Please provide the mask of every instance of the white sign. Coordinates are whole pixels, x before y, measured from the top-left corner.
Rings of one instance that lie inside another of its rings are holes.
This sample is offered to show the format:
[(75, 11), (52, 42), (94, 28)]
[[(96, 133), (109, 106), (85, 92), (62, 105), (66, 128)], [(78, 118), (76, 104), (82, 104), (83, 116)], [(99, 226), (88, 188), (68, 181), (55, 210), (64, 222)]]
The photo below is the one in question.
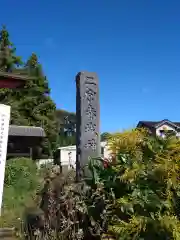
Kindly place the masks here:
[(5, 170), (6, 160), (7, 150), (8, 134), (9, 130), (10, 112), (10, 106), (6, 105), (0, 104), (0, 217), (1, 215), (2, 199), (3, 195), (4, 181)]

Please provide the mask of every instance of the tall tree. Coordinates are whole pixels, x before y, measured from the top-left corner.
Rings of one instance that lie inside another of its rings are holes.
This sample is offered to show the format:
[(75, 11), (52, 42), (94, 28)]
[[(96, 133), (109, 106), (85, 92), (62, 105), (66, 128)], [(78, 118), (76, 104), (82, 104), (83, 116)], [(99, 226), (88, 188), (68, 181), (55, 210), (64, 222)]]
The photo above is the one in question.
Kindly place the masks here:
[(9, 33), (6, 28), (7, 27), (3, 26), (0, 32), (0, 71), (11, 72), (17, 67), (18, 67), (23, 64), (20, 57), (16, 56), (16, 49), (13, 44), (10, 40), (9, 37)]
[(41, 64), (38, 62), (38, 58), (36, 54), (34, 53), (32, 53), (32, 54), (25, 65), (25, 69), (28, 75), (35, 77), (34, 80), (27, 82), (26, 88), (30, 88), (33, 90), (34, 94), (43, 95), (49, 95), (50, 93), (50, 89), (48, 83), (48, 81), (46, 77), (43, 72)]
[(28, 124), (30, 125), (43, 127), (46, 132), (48, 140), (48, 147), (54, 148), (57, 140), (57, 124), (55, 112), (56, 110), (56, 105), (52, 100), (50, 96), (50, 90), (46, 76), (43, 73), (41, 64), (38, 62), (38, 58), (34, 52), (30, 57), (25, 65), (25, 69), (28, 75), (32, 77), (32, 80), (27, 81), (23, 91), (22, 90), (21, 103), (20, 111), (28, 120)]
[[(7, 72), (14, 72), (22, 63), (20, 56), (16, 56), (16, 49), (10, 39), (9, 33), (5, 26), (4, 25), (0, 31), (0, 71)], [(25, 124), (27, 123), (25, 119), (19, 114), (19, 103), (18, 105), (16, 90), (12, 91), (11, 89), (0, 89), (0, 102), (11, 106), (11, 119), (17, 119), (18, 122), (19, 120), (19, 124)]]
[(11, 106), (11, 124), (22, 125), (36, 126), (40, 126), (44, 128), (46, 132), (47, 138), (46, 151), (49, 147), (54, 148), (57, 140), (58, 131), (57, 130), (57, 124), (55, 110), (56, 112), (56, 105), (52, 100), (50, 96), (50, 89), (48, 85), (48, 81), (46, 77), (43, 72), (41, 64), (38, 61), (38, 59), (35, 53), (32, 54), (25, 65), (21, 66), (22, 63), (21, 58), (15, 55), (16, 49), (9, 39), (9, 33), (4, 25), (0, 33), (0, 71), (8, 72), (16, 74), (22, 74), (30, 77), (31, 80), (27, 80), (24, 88), (20, 90), (16, 89), (11, 90), (9, 89), (0, 89), (0, 102)]

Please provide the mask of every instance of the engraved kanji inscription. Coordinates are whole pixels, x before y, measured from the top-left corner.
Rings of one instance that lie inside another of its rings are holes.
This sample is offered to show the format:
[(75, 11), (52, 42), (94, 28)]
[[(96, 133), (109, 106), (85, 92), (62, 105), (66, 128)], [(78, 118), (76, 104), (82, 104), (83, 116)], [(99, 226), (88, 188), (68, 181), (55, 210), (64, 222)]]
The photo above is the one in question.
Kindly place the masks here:
[(85, 149), (92, 149), (92, 151), (96, 151), (97, 145), (96, 140), (94, 139), (90, 139), (92, 140), (88, 140), (88, 141), (84, 146)]
[(90, 121), (91, 121), (96, 118), (96, 109), (91, 106), (93, 105), (89, 104), (87, 109), (86, 110), (86, 114), (88, 117)]
[(96, 128), (96, 124), (92, 123), (94, 122), (90, 122), (86, 124), (85, 128), (85, 132), (95, 132)]
[(100, 111), (99, 108), (99, 88), (98, 79), (96, 73), (84, 72), (80, 72), (76, 77), (76, 105), (77, 127), (76, 136), (77, 141), (76, 142), (77, 152), (76, 161), (77, 179), (79, 179), (80, 174), (80, 170), (82, 167), (84, 174), (88, 176), (90, 173), (86, 167), (88, 162), (89, 157), (95, 157), (100, 156), (100, 149), (99, 118)]
[(90, 77), (88, 76), (87, 75), (86, 80), (92, 80), (90, 81), (94, 80), (94, 77)]
[(90, 104), (93, 100), (94, 101), (96, 93), (97, 92), (92, 89), (88, 87), (86, 87), (85, 93), (85, 97)]

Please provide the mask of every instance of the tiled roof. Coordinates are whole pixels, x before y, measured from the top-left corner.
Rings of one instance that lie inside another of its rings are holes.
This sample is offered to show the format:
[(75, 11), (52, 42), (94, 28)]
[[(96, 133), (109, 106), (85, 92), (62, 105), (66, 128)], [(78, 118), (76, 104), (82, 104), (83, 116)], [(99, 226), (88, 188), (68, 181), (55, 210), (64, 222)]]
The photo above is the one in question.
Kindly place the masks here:
[(10, 125), (9, 128), (9, 136), (25, 136), (42, 137), (46, 137), (46, 135), (44, 129), (40, 127), (26, 126), (20, 126), (14, 125)]
[(157, 121), (140, 121), (137, 126), (142, 126), (142, 125), (147, 127), (154, 128), (158, 126), (158, 125), (163, 123), (166, 122), (170, 124), (170, 125), (174, 125), (179, 128), (180, 126), (180, 122), (174, 122), (167, 120), (169, 119), (163, 119), (165, 120)]
[(155, 121), (157, 122), (153, 121), (141, 121), (137, 124), (140, 125), (138, 124), (142, 124), (149, 127), (156, 127), (154, 126), (158, 124), (162, 121)]
[(35, 77), (31, 77), (27, 75), (24, 75), (16, 73), (12, 73), (2, 72), (0, 70), (0, 77), (10, 78), (14, 79), (23, 80), (21, 81), (25, 80), (23, 81), (31, 79), (35, 79)]
[(172, 122), (179, 127), (180, 127), (180, 122)]

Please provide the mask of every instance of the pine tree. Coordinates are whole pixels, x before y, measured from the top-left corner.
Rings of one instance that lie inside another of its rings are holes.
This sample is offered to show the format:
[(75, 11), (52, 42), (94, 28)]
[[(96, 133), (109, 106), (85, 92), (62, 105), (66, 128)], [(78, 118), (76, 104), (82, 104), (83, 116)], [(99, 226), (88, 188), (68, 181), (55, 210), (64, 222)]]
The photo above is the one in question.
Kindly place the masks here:
[(55, 112), (56, 110), (56, 105), (52, 100), (50, 96), (50, 90), (46, 76), (43, 74), (42, 67), (38, 61), (38, 58), (34, 52), (30, 57), (25, 65), (25, 69), (28, 75), (32, 77), (32, 80), (28, 80), (26, 84), (22, 93), (21, 100), (21, 104), (20, 111), (24, 117), (28, 119), (28, 125), (39, 126), (43, 127), (47, 135), (48, 141), (46, 148), (51, 148), (51, 149), (55, 147), (58, 132), (57, 129), (57, 124)]
[(18, 67), (23, 64), (20, 57), (16, 56), (15, 51), (16, 53), (16, 49), (13, 44), (9, 39), (9, 33), (6, 28), (7, 27), (3, 26), (1, 31), (0, 32), (0, 71), (11, 72), (17, 67)]
[(36, 54), (34, 53), (32, 53), (32, 54), (25, 65), (25, 69), (28, 75), (32, 76), (30, 77), (35, 77), (35, 79), (31, 81), (27, 82), (27, 83), (26, 87), (28, 88), (30, 87), (34, 92), (35, 93), (41, 94), (45, 95), (45, 94), (49, 95), (50, 93), (50, 89), (48, 85), (48, 80), (47, 82), (46, 76), (44, 76), (41, 64), (38, 62), (38, 58)]

